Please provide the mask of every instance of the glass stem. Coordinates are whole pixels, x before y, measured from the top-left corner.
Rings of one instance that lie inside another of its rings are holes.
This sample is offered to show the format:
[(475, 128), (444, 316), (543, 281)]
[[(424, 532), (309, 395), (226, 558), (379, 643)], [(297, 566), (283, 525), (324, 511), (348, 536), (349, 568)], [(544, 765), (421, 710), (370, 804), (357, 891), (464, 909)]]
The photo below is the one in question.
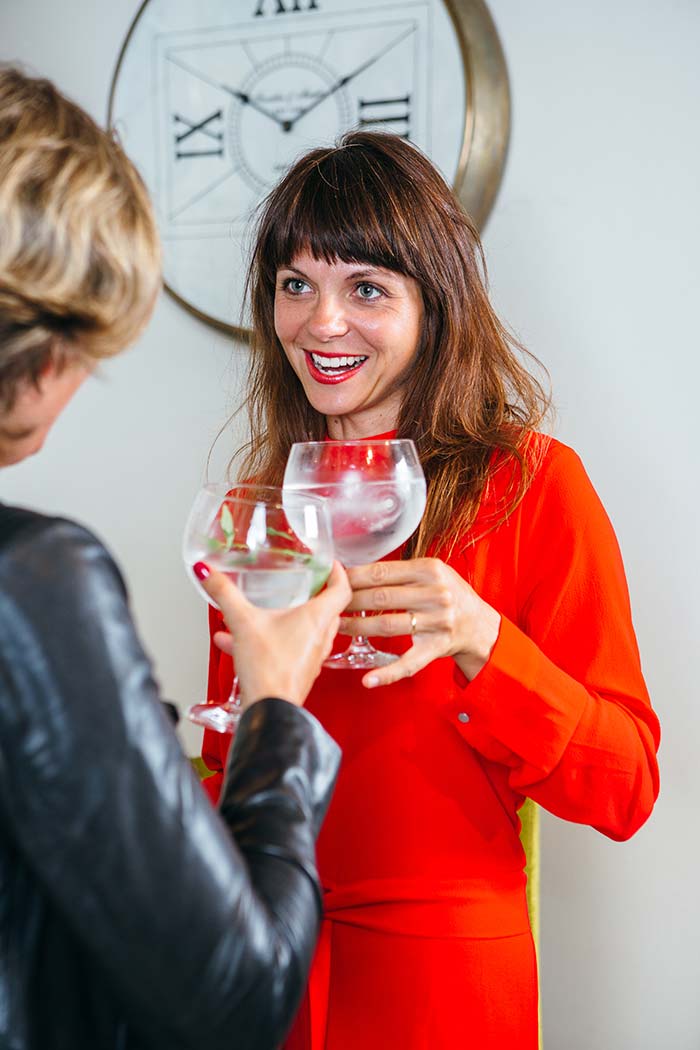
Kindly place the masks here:
[[(363, 635), (358, 635), (353, 638), (349, 650), (354, 654), (361, 653), (370, 653), (376, 651), (367, 637)], [(366, 614), (365, 610), (360, 610), (358, 615), (363, 618), (364, 618)]]
[(234, 673), (230, 694), (228, 700), (228, 709), (235, 726), (237, 725), (242, 715), (241, 697), (238, 676)]

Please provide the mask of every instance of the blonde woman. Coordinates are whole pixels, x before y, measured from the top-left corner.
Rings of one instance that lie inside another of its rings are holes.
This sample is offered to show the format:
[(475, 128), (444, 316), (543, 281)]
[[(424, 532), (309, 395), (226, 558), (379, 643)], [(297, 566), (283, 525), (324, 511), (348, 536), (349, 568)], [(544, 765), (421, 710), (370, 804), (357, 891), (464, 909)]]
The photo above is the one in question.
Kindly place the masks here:
[[(237, 633), (220, 641), (235, 652), (246, 707), (224, 789), (220, 816), (213, 811), (180, 751), (131, 620), (124, 583), (108, 552), (88, 531), (71, 522), (0, 504), (0, 1045), (15, 1050), (100, 1050), (276, 1047), (282, 1039), (303, 989), (321, 915), (313, 845), (332, 789), (339, 749), (301, 705), (331, 642), (350, 591), (339, 566), (326, 593), (294, 612), (267, 613), (252, 608), (223, 577), (199, 566), (199, 573)], [(0, 467), (39, 451), (54, 420), (100, 360), (132, 343), (148, 319), (160, 284), (158, 243), (151, 207), (140, 179), (116, 142), (48, 82), (0, 67)]]

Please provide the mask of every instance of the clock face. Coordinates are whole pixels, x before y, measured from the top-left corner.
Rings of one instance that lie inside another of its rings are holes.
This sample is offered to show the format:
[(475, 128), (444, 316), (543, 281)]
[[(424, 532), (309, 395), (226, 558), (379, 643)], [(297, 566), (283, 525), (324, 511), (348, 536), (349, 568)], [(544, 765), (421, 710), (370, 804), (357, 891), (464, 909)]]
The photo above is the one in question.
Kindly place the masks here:
[(164, 250), (165, 285), (177, 298), (207, 320), (226, 327), (245, 328), (242, 298), (255, 209), (294, 161), (312, 147), (330, 144), (352, 127), (390, 131), (410, 139), (429, 155), (451, 183), (458, 175), (470, 122), (471, 85), (460, 24), (442, 0), (146, 0), (134, 21), (120, 57), (110, 99), (110, 120), (147, 183), (155, 204)]

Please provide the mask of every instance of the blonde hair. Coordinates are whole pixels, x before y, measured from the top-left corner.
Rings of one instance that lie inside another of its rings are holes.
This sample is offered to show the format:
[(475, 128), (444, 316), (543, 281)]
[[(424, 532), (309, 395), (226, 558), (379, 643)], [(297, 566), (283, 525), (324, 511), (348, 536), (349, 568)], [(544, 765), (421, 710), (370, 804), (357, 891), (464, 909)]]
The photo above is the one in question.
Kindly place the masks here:
[(10, 408), (20, 384), (37, 381), (49, 361), (61, 367), (72, 359), (89, 362), (110, 356), (133, 342), (148, 319), (160, 284), (160, 246), (151, 203), (140, 176), (116, 140), (46, 80), (29, 78), (16, 68), (0, 67), (0, 405)]

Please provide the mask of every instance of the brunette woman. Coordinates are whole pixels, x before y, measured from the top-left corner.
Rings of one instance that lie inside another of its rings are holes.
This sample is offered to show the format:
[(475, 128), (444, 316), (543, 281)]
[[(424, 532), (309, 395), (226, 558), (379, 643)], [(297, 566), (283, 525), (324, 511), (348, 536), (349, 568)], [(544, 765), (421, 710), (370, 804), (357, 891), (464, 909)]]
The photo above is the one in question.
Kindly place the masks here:
[[(326, 593), (295, 611), (267, 612), (252, 608), (224, 577), (201, 568), (205, 585), (236, 629), (235, 650), (245, 707), (222, 795), (221, 817), (212, 810), (177, 742), (130, 616), (124, 582), (111, 556), (93, 535), (74, 522), (0, 504), (0, 1047), (15, 1050), (193, 1050), (200, 1047), (274, 1050), (287, 1031), (305, 983), (321, 914), (313, 845), (338, 769), (338, 749), (314, 718), (300, 709), (351, 593), (338, 567)], [(159, 250), (153, 213), (140, 178), (116, 142), (49, 83), (0, 67), (0, 467), (38, 452), (56, 418), (99, 361), (133, 342), (149, 316), (160, 284)], [(219, 640), (231, 652), (228, 634)]]
[[(456, 1050), (535, 1050), (538, 1029), (536, 960), (527, 912), (518, 810), (527, 796), (563, 819), (593, 826), (614, 840), (628, 839), (648, 817), (656, 797), (659, 730), (643, 681), (622, 562), (611, 524), (575, 452), (538, 432), (549, 404), (523, 353), (496, 316), (487, 296), (483, 258), (477, 232), (439, 173), (418, 150), (396, 136), (355, 132), (333, 149), (317, 149), (297, 162), (267, 200), (260, 223), (250, 277), (254, 323), (250, 388), (252, 438), (243, 470), (265, 482), (280, 483), (293, 441), (404, 436), (416, 442), (429, 487), (422, 525), (403, 549), (379, 563), (350, 570), (354, 610), (375, 613), (360, 623), (348, 615), (341, 630), (379, 636), (401, 659), (369, 673), (325, 670), (310, 695), (309, 707), (342, 745), (345, 758), (336, 794), (318, 846), (325, 894), (325, 923), (306, 1002), (287, 1047), (297, 1050)], [(229, 693), (231, 663), (212, 649), (211, 692)], [(210, 734), (203, 753), (211, 768), (222, 768), (227, 744)]]

